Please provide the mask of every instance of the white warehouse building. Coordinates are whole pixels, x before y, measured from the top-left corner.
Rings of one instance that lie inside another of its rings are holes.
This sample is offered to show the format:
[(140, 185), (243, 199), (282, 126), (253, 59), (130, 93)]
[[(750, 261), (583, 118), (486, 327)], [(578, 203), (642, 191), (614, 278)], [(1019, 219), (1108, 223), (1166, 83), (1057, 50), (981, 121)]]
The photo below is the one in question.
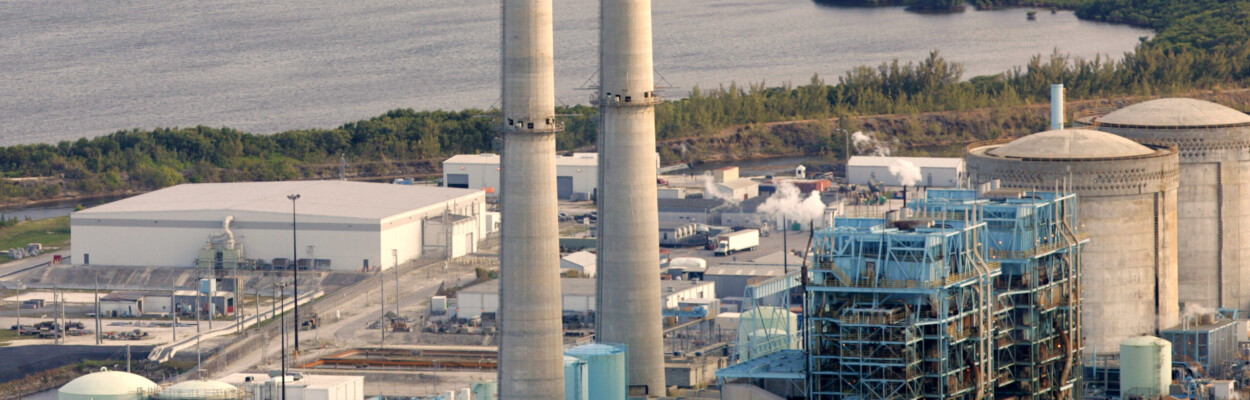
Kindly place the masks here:
[[(461, 188), (485, 190), (488, 196), (498, 196), (500, 183), (499, 172), (501, 157), (497, 154), (486, 153), (470, 155), (457, 155), (443, 161), (443, 178), (444, 186), (452, 188)], [(590, 199), (598, 185), (598, 153), (573, 153), (569, 156), (557, 155), (556, 163), (557, 169), (557, 192), (559, 199)], [(659, 169), (659, 157), (657, 152), (656, 159), (656, 168)]]
[[(305, 269), (358, 271), (392, 267), (395, 261), (404, 262), (426, 254), (444, 256), (448, 250), (453, 258), (476, 251), (477, 243), (489, 232), (484, 191), (478, 190), (341, 181), (288, 181), (268, 182), (183, 184), (72, 213), (71, 218), (72, 260), (81, 265), (173, 267), (209, 266), (227, 269), (254, 259), (262, 264), (272, 262), (275, 268), (285, 268), (292, 253), (292, 211), (296, 212), (299, 267)], [(300, 194), (293, 204), (288, 195)]]
[(869, 184), (871, 178), (875, 178), (879, 182), (887, 186), (903, 186), (901, 175), (910, 175), (917, 181), (911, 185), (931, 187), (956, 187), (966, 175), (964, 159), (960, 158), (903, 157), (854, 156), (848, 161), (846, 174), (848, 182), (852, 184), (863, 185)]

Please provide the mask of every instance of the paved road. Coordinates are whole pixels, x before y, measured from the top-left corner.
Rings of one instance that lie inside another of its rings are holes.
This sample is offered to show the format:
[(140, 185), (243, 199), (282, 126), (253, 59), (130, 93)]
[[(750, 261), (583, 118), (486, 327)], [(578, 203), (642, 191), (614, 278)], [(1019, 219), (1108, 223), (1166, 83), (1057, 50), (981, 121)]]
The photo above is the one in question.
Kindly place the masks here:
[(51, 253), (45, 253), (38, 256), (13, 261), (0, 265), (0, 279), (10, 280), (9, 276), (18, 274), (27, 270), (45, 266), (53, 259), (54, 255), (61, 255), (67, 258), (70, 254), (69, 248), (61, 249)]

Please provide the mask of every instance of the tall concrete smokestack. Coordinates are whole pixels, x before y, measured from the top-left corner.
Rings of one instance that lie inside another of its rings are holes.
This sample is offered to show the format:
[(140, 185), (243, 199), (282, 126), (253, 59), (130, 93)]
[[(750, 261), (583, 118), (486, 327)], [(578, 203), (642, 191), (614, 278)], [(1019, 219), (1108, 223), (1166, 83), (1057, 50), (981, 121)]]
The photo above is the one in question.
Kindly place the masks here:
[(632, 386), (646, 385), (649, 394), (663, 396), (665, 387), (660, 288), (658, 213), (656, 179), (655, 115), (653, 106), (659, 101), (654, 92), (650, 0), (601, 0), (600, 82), (598, 103), (603, 118), (598, 142), (600, 171), (598, 201), (600, 215), (598, 257), (597, 341), (627, 345), (628, 384)]
[(1064, 128), (1065, 119), (1064, 110), (1064, 88), (1063, 84), (1050, 84), (1051, 94), (1051, 130), (1060, 130)]
[(564, 397), (562, 332), (558, 242), (558, 210), (555, 153), (555, 137), (560, 128), (555, 119), (552, 0), (502, 0), (502, 135), (504, 143), (501, 167), (502, 232), (500, 317), (502, 321), (499, 365), (500, 399), (559, 399)]

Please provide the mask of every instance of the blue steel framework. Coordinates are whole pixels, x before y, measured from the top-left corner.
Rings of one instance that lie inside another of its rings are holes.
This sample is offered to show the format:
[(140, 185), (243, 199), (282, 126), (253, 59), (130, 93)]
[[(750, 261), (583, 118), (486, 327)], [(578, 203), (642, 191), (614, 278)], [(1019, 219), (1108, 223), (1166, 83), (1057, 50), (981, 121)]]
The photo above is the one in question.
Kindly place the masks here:
[(925, 199), (912, 202), (900, 219), (839, 218), (836, 227), (815, 233), (816, 260), (807, 289), (809, 322), (809, 392), (812, 399), (982, 399), (990, 396), (1057, 399), (1070, 397), (1079, 378), (1080, 325), (1079, 248), (1084, 239), (1073, 230), (1077, 220), (1075, 196), (1050, 193), (994, 192), (980, 198), (972, 190), (929, 190)]

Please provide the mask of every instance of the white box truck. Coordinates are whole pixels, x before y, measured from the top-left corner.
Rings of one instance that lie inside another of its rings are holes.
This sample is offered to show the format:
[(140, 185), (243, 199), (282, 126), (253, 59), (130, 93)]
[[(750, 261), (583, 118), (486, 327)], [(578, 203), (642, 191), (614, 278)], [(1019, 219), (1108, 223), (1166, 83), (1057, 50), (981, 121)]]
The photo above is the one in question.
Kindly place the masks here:
[(744, 230), (722, 234), (717, 236), (717, 245), (714, 251), (715, 256), (725, 256), (740, 251), (748, 251), (752, 250), (759, 245), (759, 230), (755, 229), (746, 229)]

